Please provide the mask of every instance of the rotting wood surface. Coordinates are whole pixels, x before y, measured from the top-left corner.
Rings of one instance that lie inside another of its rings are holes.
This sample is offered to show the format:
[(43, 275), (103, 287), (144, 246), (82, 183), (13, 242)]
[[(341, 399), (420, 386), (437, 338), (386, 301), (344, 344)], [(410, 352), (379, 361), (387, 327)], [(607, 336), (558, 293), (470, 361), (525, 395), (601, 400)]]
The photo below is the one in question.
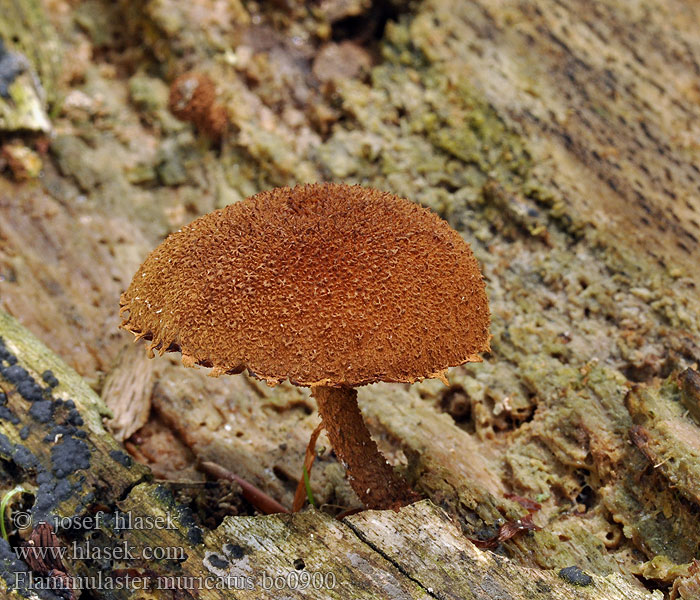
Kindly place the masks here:
[[(3, 457), (23, 470), (23, 481), (35, 470), (45, 488), (31, 491), (47, 512), (33, 516), (58, 524), (55, 531), (71, 540), (66, 564), (71, 577), (97, 597), (121, 598), (167, 597), (167, 590), (176, 591), (179, 598), (219, 599), (280, 597), (329, 599), (370, 598), (384, 599), (524, 597), (574, 599), (582, 598), (643, 600), (656, 597), (620, 575), (596, 576), (583, 588), (563, 578), (554, 570), (525, 568), (514, 562), (475, 547), (445, 512), (426, 500), (397, 511), (367, 511), (340, 521), (313, 509), (290, 515), (227, 518), (215, 531), (204, 532), (195, 524), (190, 510), (178, 505), (164, 487), (146, 481), (146, 471), (131, 463), (101, 424), (106, 409), (80, 378), (10, 317), (0, 313), (3, 389), (8, 398), (0, 428)], [(40, 589), (47, 578), (14, 557), (6, 541), (0, 540), (0, 588), (9, 598), (20, 597), (15, 590)], [(82, 421), (64, 419), (59, 405), (53, 420), (41, 420), (32, 408), (43, 402), (55, 403), (61, 398), (64, 406), (71, 398)], [(89, 465), (81, 465), (79, 451), (60, 459), (58, 449), (70, 440), (85, 441)], [(29, 381), (37, 382), (49, 370), (59, 385), (41, 384), (42, 393), (34, 399), (27, 392)], [(95, 557), (111, 552), (119, 560), (105, 561)], [(27, 373), (13, 386), (7, 379), (16, 379), (20, 368)], [(60, 436), (52, 437), (56, 427), (63, 428)], [(107, 590), (125, 585), (125, 590)]]
[[(11, 143), (35, 149), (43, 164), (42, 180), (12, 181), (6, 165), (0, 183), (0, 302), (116, 408), (136, 398), (130, 376), (137, 356), (122, 350), (131, 341), (117, 331), (116, 301), (143, 258), (163, 236), (198, 215), (273, 185), (325, 179), (364, 183), (400, 194), (434, 209), (467, 238), (484, 269), (492, 312), (493, 351), (484, 363), (451, 370), (449, 388), (431, 380), (409, 387), (383, 385), (361, 388), (358, 399), (382, 452), (405, 471), (417, 489), (447, 511), (467, 536), (488, 537), (502, 520), (523, 517), (524, 509), (504, 496), (511, 492), (540, 501), (539, 531), (515, 537), (484, 556), (547, 576), (573, 564), (597, 579), (609, 577), (641, 590), (641, 581), (687, 600), (697, 580), (691, 561), (698, 558), (698, 422), (691, 367), (700, 362), (697, 284), (699, 189), (697, 6), (690, 2), (458, 2), (435, 0), (397, 9), (376, 42), (348, 34), (345, 17), (360, 18), (369, 31), (379, 21), (360, 3), (325, 3), (311, 16), (303, 3), (272, 4), (257, 14), (238, 2), (85, 2), (40, 16), (42, 4), (0, 1), (10, 26), (22, 31), (16, 50), (36, 59), (24, 40), (59, 40), (66, 55), (60, 75), (35, 67), (61, 100), (47, 106), (55, 133), (47, 155), (39, 141), (25, 133)], [(152, 406), (149, 422), (127, 440), (130, 448), (158, 477), (203, 481), (196, 460), (215, 460), (290, 506), (308, 436), (319, 421), (307, 391), (284, 385), (271, 389), (243, 375), (212, 380), (168, 357), (139, 370)], [(213, 147), (167, 112), (167, 84), (190, 67), (212, 76), (232, 123), (222, 149)], [(317, 500), (345, 507), (356, 503), (322, 435), (311, 482)], [(33, 481), (33, 471), (22, 468), (4, 452), (3, 470), (8, 481)], [(37, 426), (20, 395), (8, 398), (15, 417)], [(143, 419), (144, 405), (137, 400), (120, 423)], [(331, 60), (336, 54), (360, 57), (356, 71)], [(325, 32), (349, 36), (342, 44), (322, 41)], [(135, 483), (143, 476), (134, 465), (132, 474), (109, 473)], [(107, 488), (119, 497), (132, 484), (120, 483)], [(54, 410), (54, 420), (71, 417), (66, 407)], [(17, 6), (31, 7), (31, 18), (18, 17)], [(28, 33), (37, 23), (50, 34)], [(430, 578), (413, 578), (427, 591)], [(67, 476), (75, 487), (81, 468)]]

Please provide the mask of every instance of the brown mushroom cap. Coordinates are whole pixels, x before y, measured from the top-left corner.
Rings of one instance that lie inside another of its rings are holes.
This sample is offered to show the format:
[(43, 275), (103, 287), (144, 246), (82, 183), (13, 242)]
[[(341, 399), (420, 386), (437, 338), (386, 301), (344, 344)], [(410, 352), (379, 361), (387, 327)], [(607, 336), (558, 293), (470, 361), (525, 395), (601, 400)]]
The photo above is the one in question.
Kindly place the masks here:
[(148, 256), (120, 301), (122, 313), (129, 311), (121, 327), (151, 341), (150, 351), (181, 351), (183, 364), (214, 367), (212, 374), (240, 372), (246, 367), (253, 375), (273, 383), (287, 379), (299, 385), (355, 386), (378, 381), (409, 382), (442, 375), (447, 367), (481, 360), (476, 353), (489, 350), (489, 311), (483, 278), (469, 245), (437, 215), (407, 200), (369, 188), (339, 184), (314, 184), (267, 191), (199, 218), (170, 236)]

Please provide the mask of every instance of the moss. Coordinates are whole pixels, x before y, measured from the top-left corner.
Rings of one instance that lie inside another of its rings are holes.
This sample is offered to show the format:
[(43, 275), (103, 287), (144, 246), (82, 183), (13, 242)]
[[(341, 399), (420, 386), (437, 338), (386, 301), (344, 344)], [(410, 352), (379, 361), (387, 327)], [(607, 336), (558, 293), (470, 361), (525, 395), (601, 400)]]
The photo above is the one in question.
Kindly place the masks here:
[(0, 129), (7, 131), (31, 131), (41, 133), (46, 133), (50, 131), (51, 127), (42, 102), (29, 73), (23, 73), (13, 80), (8, 89), (9, 100), (0, 96)]
[(131, 77), (128, 83), (130, 99), (145, 118), (151, 122), (159, 124), (166, 133), (174, 133), (180, 131), (187, 126), (175, 118), (167, 108), (169, 94), (168, 87), (161, 79), (149, 76), (141, 71)]
[[(470, 196), (458, 192), (463, 189), (480, 188), (491, 177), (505, 185), (522, 184), (530, 169), (530, 160), (521, 138), (510, 131), (496, 113), (463, 80), (456, 81), (439, 67), (427, 63), (419, 52), (396, 54), (397, 44), (408, 36), (408, 23), (389, 26), (383, 48), (388, 61), (372, 70), (371, 87), (352, 80), (341, 83), (342, 113), (347, 117), (317, 153), (321, 164), (336, 176), (356, 181), (373, 181), (373, 185), (392, 189), (436, 210), (445, 217), (468, 208), (461, 200)], [(405, 179), (404, 173), (414, 173), (413, 179)]]

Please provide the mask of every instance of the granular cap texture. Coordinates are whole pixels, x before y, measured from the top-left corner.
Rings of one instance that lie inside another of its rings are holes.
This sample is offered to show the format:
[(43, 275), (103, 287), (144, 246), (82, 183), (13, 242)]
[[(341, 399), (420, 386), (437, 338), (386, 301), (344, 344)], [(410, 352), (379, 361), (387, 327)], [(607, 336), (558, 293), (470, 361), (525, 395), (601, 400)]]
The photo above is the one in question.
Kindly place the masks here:
[(211, 366), (215, 375), (247, 369), (254, 375), (273, 383), (287, 379), (299, 385), (355, 386), (378, 381), (409, 382), (442, 374), (447, 367), (480, 360), (476, 353), (489, 350), (489, 311), (483, 278), (469, 245), (437, 215), (405, 199), (373, 189), (339, 184), (316, 184), (270, 190), (203, 216), (170, 236), (148, 256), (121, 299), (122, 327), (151, 341), (150, 351), (181, 351), (183, 364)]
[(216, 103), (216, 88), (214, 83), (208, 76), (195, 72), (187, 72), (175, 79), (170, 86), (169, 105), (170, 110), (178, 119), (191, 122), (201, 131), (215, 139), (219, 139), (223, 134), (226, 127), (227, 117), (225, 108), (221, 105)]

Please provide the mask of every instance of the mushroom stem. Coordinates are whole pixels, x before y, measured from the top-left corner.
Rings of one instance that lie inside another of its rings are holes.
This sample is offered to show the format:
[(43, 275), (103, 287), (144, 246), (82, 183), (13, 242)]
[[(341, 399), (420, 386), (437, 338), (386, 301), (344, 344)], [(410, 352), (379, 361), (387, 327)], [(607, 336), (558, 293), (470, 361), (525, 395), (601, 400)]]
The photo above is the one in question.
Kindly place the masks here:
[(348, 479), (353, 489), (368, 509), (396, 509), (421, 499), (394, 470), (379, 451), (376, 444), (371, 438), (357, 403), (357, 393), (355, 389), (347, 387), (314, 386), (311, 391), (317, 402), (318, 409), (332, 446), (341, 462), (346, 465)]

